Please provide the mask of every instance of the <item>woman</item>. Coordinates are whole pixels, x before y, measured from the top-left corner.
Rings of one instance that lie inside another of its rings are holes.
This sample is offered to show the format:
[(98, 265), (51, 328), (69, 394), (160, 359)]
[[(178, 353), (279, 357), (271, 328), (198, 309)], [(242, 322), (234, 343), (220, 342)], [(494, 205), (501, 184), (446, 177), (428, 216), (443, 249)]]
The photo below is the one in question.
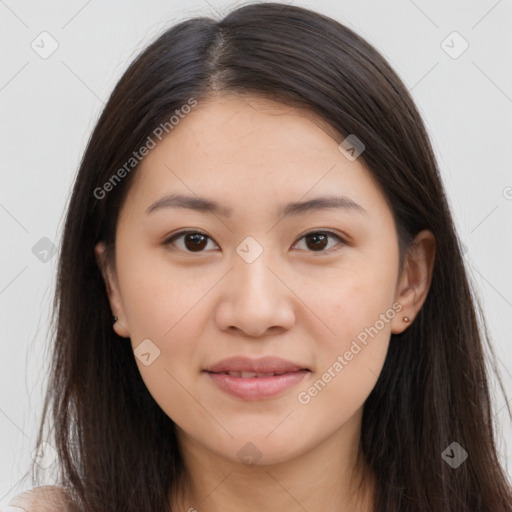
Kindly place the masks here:
[(236, 9), (219, 22), (204, 18), (191, 19), (167, 30), (132, 63), (117, 85), (92, 134), (75, 183), (63, 235), (56, 300), (53, 367), (38, 441), (43, 442), (46, 416), (54, 423), (61, 487), (39, 487), (11, 503), (28, 509), (42, 500), (54, 510), (110, 511), (317, 510), (327, 511), (502, 512), (512, 510), (512, 491), (496, 452), (484, 351), (487, 335), (479, 307), (472, 295), (458, 240), (428, 136), (407, 89), (382, 56), (355, 33), (330, 18), (299, 7), (266, 2)]

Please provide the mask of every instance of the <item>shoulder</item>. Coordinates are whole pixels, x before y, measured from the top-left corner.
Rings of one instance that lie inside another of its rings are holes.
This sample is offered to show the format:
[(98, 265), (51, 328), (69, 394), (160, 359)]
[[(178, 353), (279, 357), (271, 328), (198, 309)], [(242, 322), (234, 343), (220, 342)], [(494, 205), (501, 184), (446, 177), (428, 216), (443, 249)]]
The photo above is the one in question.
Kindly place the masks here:
[[(56, 486), (40, 486), (20, 494), (16, 496), (8, 503), (8, 507), (18, 507), (20, 512), (66, 512), (71, 511), (70, 502), (66, 493), (63, 488)], [(7, 508), (6, 512), (11, 509)], [(1, 507), (0, 512), (2, 512)]]

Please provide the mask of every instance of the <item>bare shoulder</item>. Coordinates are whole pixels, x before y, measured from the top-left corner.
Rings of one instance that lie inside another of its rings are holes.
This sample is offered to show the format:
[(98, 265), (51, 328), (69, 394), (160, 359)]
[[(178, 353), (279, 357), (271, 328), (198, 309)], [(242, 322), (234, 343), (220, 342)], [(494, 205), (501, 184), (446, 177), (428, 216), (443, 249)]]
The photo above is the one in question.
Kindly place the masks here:
[(40, 486), (15, 496), (9, 503), (9, 507), (18, 507), (21, 512), (70, 512), (72, 509), (68, 496), (63, 488), (56, 486)]

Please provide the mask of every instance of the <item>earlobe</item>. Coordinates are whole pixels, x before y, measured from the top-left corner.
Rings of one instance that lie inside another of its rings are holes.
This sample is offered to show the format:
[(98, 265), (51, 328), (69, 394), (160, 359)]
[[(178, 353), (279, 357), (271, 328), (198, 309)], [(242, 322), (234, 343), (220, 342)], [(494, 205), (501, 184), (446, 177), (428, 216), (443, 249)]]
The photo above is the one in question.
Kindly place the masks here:
[(113, 322), (113, 329), (119, 336), (129, 338), (129, 330), (124, 326), (126, 322), (123, 305), (115, 273), (112, 267), (112, 263), (108, 260), (105, 243), (102, 241), (95, 245), (95, 256), (97, 264), (103, 277), (113, 317), (115, 317), (115, 322)]
[(407, 251), (402, 272), (398, 283), (396, 300), (402, 304), (402, 309), (399, 316), (397, 314), (392, 323), (392, 333), (397, 334), (402, 332), (411, 324), (423, 305), (428, 295), (433, 275), (436, 249), (436, 240), (434, 235), (428, 230), (423, 230), (416, 237)]
[(124, 327), (116, 317), (116, 321), (114, 322), (113, 327), (114, 331), (121, 337), (128, 338), (130, 337), (129, 334), (128, 330)]

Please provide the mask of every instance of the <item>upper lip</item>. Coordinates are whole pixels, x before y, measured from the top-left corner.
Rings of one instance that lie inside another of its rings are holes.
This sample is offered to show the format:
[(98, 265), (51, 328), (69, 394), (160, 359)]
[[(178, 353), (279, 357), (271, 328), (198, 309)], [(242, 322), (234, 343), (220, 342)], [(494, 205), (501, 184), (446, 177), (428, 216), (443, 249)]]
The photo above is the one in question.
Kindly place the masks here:
[(272, 373), (283, 373), (309, 369), (302, 365), (293, 363), (282, 358), (269, 356), (258, 359), (253, 359), (243, 356), (236, 356), (221, 360), (214, 364), (205, 368), (205, 371), (217, 373), (232, 371), (242, 372)]

